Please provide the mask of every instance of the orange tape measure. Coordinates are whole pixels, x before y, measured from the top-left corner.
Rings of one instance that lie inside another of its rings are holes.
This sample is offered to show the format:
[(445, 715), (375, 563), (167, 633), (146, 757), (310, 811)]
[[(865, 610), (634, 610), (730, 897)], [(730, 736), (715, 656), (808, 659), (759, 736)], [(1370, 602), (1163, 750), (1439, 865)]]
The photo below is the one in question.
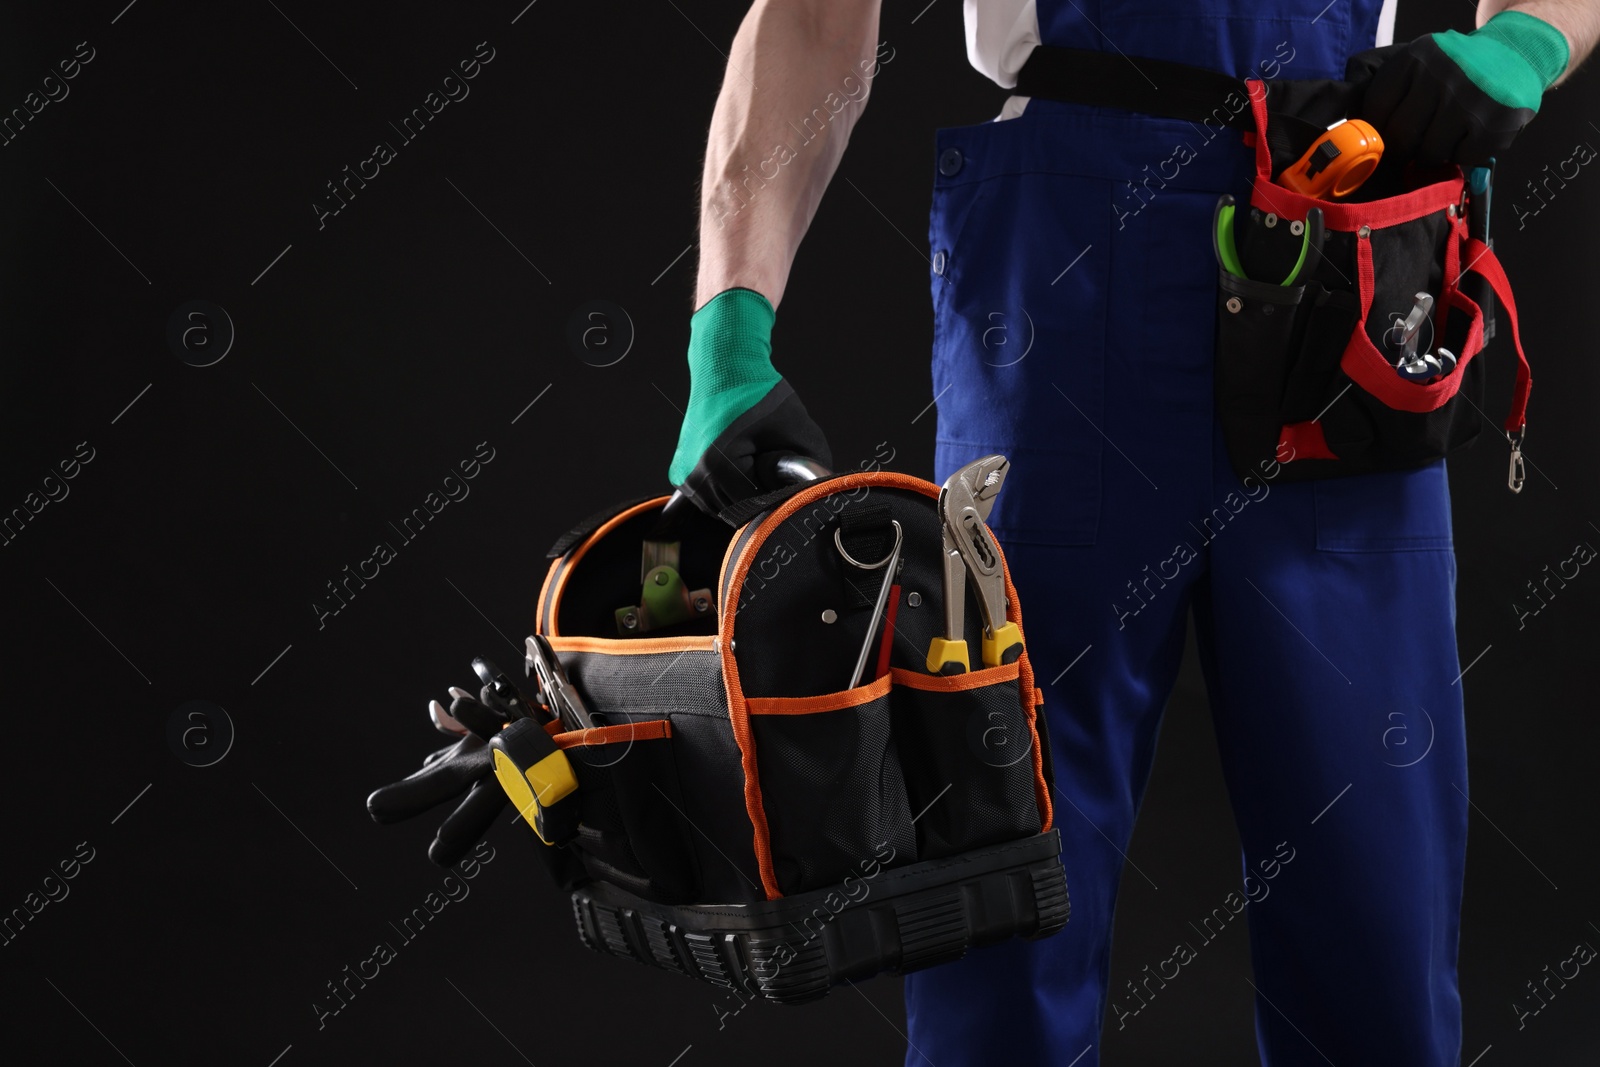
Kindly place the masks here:
[(1280, 184), (1300, 194), (1317, 199), (1332, 199), (1346, 196), (1355, 191), (1372, 173), (1382, 156), (1384, 145), (1381, 137), (1372, 125), (1361, 119), (1349, 119), (1336, 124), (1316, 139), (1301, 158), (1283, 171), (1278, 180)]

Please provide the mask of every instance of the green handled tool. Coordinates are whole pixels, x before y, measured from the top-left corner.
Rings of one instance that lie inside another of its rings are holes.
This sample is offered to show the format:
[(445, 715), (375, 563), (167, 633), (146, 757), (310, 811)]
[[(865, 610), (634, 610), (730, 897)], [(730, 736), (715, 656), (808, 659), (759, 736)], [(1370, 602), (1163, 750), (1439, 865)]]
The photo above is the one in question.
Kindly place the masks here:
[[(1319, 207), (1308, 208), (1305, 221), (1285, 220), (1274, 214), (1268, 214), (1257, 219), (1259, 212), (1252, 212), (1248, 221), (1252, 227), (1249, 236), (1253, 238), (1282, 227), (1289, 236), (1300, 238), (1297, 257), (1289, 272), (1279, 284), (1287, 287), (1302, 278), (1311, 278), (1320, 262), (1326, 231), (1323, 213)], [(1238, 249), (1236, 234), (1237, 206), (1233, 196), (1224, 193), (1217, 201), (1214, 212), (1212, 231), (1213, 250), (1219, 266), (1226, 272), (1242, 278), (1250, 278)]]

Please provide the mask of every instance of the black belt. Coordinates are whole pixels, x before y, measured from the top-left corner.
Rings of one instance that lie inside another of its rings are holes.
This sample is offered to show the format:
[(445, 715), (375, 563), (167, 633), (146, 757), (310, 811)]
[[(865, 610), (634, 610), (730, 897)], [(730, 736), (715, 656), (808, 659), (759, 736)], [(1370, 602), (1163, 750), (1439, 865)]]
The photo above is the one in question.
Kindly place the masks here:
[[(1174, 62), (1113, 53), (1042, 45), (1034, 48), (1018, 74), (1016, 94), (1068, 103), (1125, 109), (1155, 116), (1198, 122), (1212, 122), (1246, 131), (1255, 130), (1252, 110), (1247, 104), (1233, 110), (1226, 103), (1231, 94), (1246, 102), (1250, 98), (1245, 81), (1217, 71)], [(1291, 144), (1309, 145), (1326, 127), (1274, 109), (1268, 135), (1270, 145), (1287, 153)], [(1273, 83), (1274, 93), (1295, 83)]]
[(1143, 58), (1131, 59), (1121, 54), (1050, 46), (1036, 46), (1018, 74), (1017, 92), (1021, 95), (1087, 105), (1120, 108), (1157, 116), (1197, 122), (1213, 120), (1247, 130), (1255, 128), (1248, 106), (1233, 117), (1224, 102), (1231, 93), (1248, 100), (1246, 82), (1216, 71), (1168, 61)]

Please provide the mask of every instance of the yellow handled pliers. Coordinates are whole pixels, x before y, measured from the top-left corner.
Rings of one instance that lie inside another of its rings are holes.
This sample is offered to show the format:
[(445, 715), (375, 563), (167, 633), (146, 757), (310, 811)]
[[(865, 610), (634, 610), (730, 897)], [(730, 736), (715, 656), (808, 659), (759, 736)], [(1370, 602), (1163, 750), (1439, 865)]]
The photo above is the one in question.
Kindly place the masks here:
[(942, 526), (944, 582), (945, 636), (933, 638), (926, 665), (930, 673), (950, 675), (968, 672), (971, 664), (964, 636), (965, 590), (969, 577), (977, 593), (984, 626), (981, 655), (986, 667), (1014, 662), (1023, 651), (1021, 629), (1007, 620), (1004, 570), (999, 549), (986, 523), (1009, 469), (1009, 461), (1003, 456), (990, 454), (954, 472), (941, 488), (938, 505)]

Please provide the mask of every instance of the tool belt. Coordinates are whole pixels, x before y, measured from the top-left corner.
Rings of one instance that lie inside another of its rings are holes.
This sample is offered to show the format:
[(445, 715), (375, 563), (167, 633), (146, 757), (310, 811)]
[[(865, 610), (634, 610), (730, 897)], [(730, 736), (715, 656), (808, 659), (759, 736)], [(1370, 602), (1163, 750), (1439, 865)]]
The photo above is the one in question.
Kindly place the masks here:
[(561, 885), (571, 891), (581, 939), (595, 949), (786, 1003), (819, 998), (836, 982), (885, 970), (909, 971), (960, 957), (969, 947), (1013, 936), (1043, 937), (1065, 924), (1069, 908), (1051, 806), (1052, 769), (1039, 691), (1022, 641), (1020, 607), (992, 537), (987, 536), (1009, 626), (991, 626), (957, 570), (957, 617), (976, 654), (968, 670), (950, 650), (945, 609), (948, 562), (938, 486), (904, 474), (865, 472), (826, 478), (760, 498), (724, 515), (735, 527), (695, 513), (666, 546), (657, 531), (666, 497), (617, 506), (585, 521), (557, 542), (538, 602), (531, 660), (542, 641), (560, 665), (529, 664), (563, 675), (597, 725), (580, 731), (528, 717), (497, 738), (497, 773), (527, 820), (551, 846), (541, 850)]
[(1474, 171), (1471, 185), (1455, 165), (1425, 171), (1388, 158), (1353, 195), (1332, 201), (1300, 195), (1274, 179), (1301, 158), (1332, 122), (1357, 115), (1366, 79), (1390, 49), (1376, 49), (1351, 58), (1346, 80), (1243, 80), (1181, 64), (1048, 46), (1035, 49), (1019, 74), (1017, 93), (1071, 103), (1124, 108), (1160, 116), (1238, 127), (1255, 152), (1255, 176), (1239, 222), (1300, 239), (1301, 259), (1289, 258), (1284, 272), (1261, 278), (1241, 276), (1232, 242), (1235, 207), (1231, 196), (1220, 199), (1212, 235), (1219, 261), (1215, 399), (1232, 466), (1238, 475), (1300, 480), (1420, 466), (1475, 440), (1483, 423), (1484, 364), (1477, 358), (1493, 333), (1493, 298), (1498, 297), (1510, 326), (1519, 363), (1504, 431), (1512, 449), (1508, 487), (1519, 492), (1524, 481), (1521, 451), (1530, 381), (1509, 283), (1488, 239), (1488, 213), (1492, 168)]

